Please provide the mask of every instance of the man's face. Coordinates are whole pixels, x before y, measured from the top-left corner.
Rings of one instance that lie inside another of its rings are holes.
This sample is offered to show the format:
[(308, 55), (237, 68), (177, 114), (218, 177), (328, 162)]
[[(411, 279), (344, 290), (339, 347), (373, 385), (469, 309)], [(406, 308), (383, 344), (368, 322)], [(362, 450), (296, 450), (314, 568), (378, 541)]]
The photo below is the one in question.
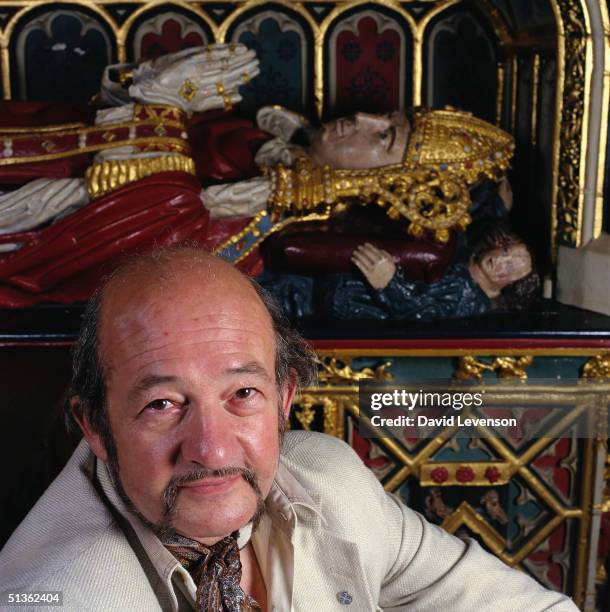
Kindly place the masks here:
[(410, 127), (405, 115), (399, 112), (386, 115), (373, 115), (360, 113), (324, 124), (314, 137), (307, 151), (313, 162), (319, 165), (327, 164), (337, 168), (372, 168), (402, 162), (406, 148)]
[(488, 280), (500, 289), (528, 275), (532, 270), (532, 262), (531, 257), (526, 247), (523, 243), (514, 243), (504, 247), (499, 247), (489, 251), (482, 256), (478, 264), (482, 273)]
[[(107, 371), (107, 403), (109, 420), (117, 451), (120, 481), (125, 492), (139, 513), (152, 523), (162, 523), (165, 506), (164, 497), (170, 483), (177, 483), (173, 527), (180, 534), (210, 544), (247, 524), (257, 509), (258, 498), (254, 488), (242, 475), (243, 470), (253, 474), (263, 498), (268, 494), (276, 471), (279, 454), (278, 394), (275, 377), (275, 343), (271, 320), (252, 288), (235, 282), (209, 282), (207, 286), (193, 274), (163, 287), (143, 289), (134, 299), (127, 287), (121, 287), (105, 298), (101, 323), (101, 351)], [(229, 475), (209, 475), (216, 470), (230, 471)]]

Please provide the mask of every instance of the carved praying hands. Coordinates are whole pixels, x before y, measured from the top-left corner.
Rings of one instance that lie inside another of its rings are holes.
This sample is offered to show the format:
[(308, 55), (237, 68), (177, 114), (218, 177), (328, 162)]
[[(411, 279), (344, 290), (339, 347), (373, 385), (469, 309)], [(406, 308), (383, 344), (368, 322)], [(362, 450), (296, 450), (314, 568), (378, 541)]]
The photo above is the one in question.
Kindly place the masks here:
[(204, 47), (191, 48), (137, 65), (119, 65), (111, 66), (105, 71), (103, 79), (102, 96), (105, 101), (115, 102), (117, 98), (125, 98), (125, 91), (122, 85), (112, 81), (110, 70), (119, 71), (121, 81), (133, 80), (128, 89), (128, 99), (149, 104), (162, 104), (176, 106), (188, 112), (198, 112), (213, 109), (229, 109), (242, 100), (238, 87), (246, 84), (260, 72), (258, 60), (254, 51), (241, 44), (215, 44)]

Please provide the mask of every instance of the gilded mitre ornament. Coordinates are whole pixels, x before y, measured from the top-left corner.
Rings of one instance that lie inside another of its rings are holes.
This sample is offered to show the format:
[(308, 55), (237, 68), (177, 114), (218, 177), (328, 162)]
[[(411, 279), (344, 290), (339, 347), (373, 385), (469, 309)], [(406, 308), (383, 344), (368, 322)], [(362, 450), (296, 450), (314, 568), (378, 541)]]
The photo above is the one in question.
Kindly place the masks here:
[(300, 158), (292, 169), (279, 165), (265, 170), (272, 180), (272, 192), (268, 203), (271, 210), (276, 213), (287, 211), (299, 215), (321, 207), (327, 215), (342, 208), (353, 198), (364, 204), (373, 202), (386, 209), (389, 216), (394, 219), (406, 218), (409, 222), (408, 231), (417, 236), (427, 230), (432, 232), (438, 241), (447, 242), (452, 228), (465, 229), (470, 222), (469, 210), (471, 205), (470, 188), (484, 179), (498, 180), (508, 167), (514, 150), (514, 139), (502, 130), (468, 113), (448, 108), (444, 110), (415, 109), (411, 117), (411, 131), (403, 162), (370, 169), (336, 169), (329, 166), (317, 167), (307, 158)]

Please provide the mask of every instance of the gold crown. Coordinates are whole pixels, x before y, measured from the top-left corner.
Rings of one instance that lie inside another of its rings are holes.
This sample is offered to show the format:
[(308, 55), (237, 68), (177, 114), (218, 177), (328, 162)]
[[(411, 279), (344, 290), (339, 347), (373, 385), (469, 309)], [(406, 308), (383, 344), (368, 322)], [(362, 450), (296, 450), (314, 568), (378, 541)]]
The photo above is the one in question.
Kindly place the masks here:
[(364, 204), (373, 202), (385, 208), (392, 219), (406, 218), (409, 222), (408, 231), (417, 236), (427, 230), (433, 232), (438, 241), (447, 242), (452, 228), (465, 229), (471, 220), (469, 214), (471, 203), (469, 189), (484, 179), (497, 180), (508, 168), (514, 149), (514, 142), (511, 136), (500, 129), (465, 112), (451, 109), (441, 110), (416, 109), (412, 117), (410, 137), (403, 162), (370, 169), (336, 169), (329, 166), (315, 167), (308, 158), (299, 158), (292, 169), (279, 165), (265, 170), (272, 180), (272, 190), (268, 206), (275, 212), (290, 211), (295, 214), (304, 214), (314, 209), (324, 207), (329, 214), (354, 199)]

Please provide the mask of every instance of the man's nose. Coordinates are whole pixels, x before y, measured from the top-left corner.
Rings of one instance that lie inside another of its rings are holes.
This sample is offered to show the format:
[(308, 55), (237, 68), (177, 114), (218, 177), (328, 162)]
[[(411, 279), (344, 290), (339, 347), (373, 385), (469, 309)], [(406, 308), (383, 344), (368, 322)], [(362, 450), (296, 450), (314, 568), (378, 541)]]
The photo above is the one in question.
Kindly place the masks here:
[(221, 401), (210, 405), (196, 405), (192, 406), (187, 419), (184, 421), (180, 451), (181, 457), (184, 461), (197, 464), (208, 469), (218, 469), (226, 466), (239, 464), (239, 445), (235, 433), (235, 429), (230, 420), (230, 415), (223, 409)]

